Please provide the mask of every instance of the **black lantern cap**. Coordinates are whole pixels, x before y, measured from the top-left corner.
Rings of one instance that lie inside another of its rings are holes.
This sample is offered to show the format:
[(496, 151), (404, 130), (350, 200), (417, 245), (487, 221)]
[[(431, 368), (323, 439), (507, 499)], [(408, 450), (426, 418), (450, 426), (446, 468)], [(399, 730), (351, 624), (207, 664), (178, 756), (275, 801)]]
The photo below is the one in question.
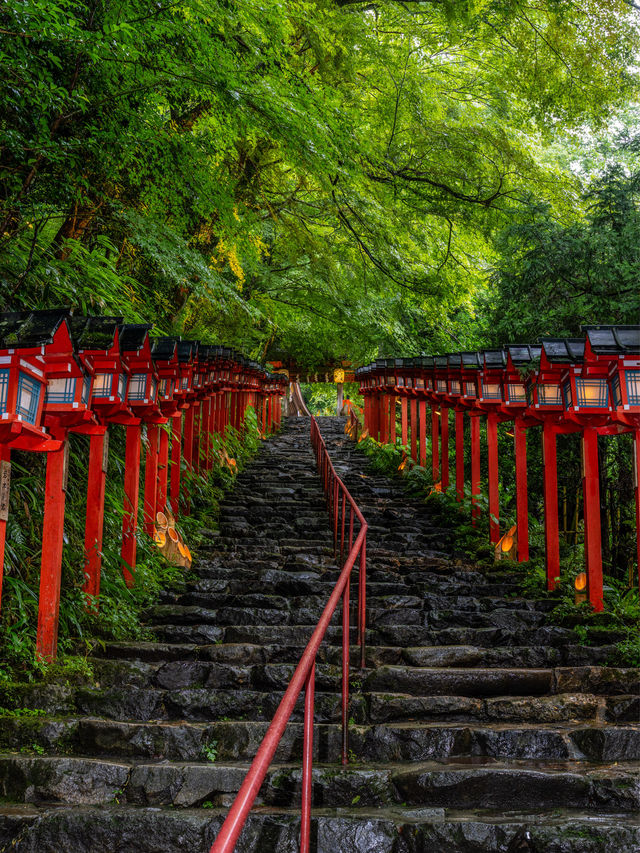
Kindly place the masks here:
[(177, 352), (179, 363), (188, 363), (197, 349), (197, 342), (188, 340), (186, 341), (179, 340), (177, 343)]
[(571, 339), (550, 338), (546, 339), (542, 339), (542, 346), (549, 362), (574, 363), (582, 363), (584, 356), (585, 343), (584, 339)]
[(172, 359), (176, 353), (178, 343), (178, 339), (174, 337), (161, 337), (153, 340), (152, 351), (152, 356), (154, 360), (163, 361), (168, 361)]
[(462, 367), (466, 369), (479, 369), (481, 366), (481, 355), (476, 351), (466, 351), (460, 353)]
[(507, 359), (505, 351), (501, 349), (502, 350), (488, 350), (483, 352), (484, 359), (484, 363), (487, 368), (500, 369), (505, 368)]
[(114, 346), (117, 332), (122, 322), (123, 318), (119, 316), (91, 316), (73, 315), (69, 320), (70, 332), (76, 351), (99, 351), (106, 352)]
[(51, 310), (12, 312), (0, 313), (0, 347), (4, 349), (19, 348), (31, 348), (51, 344), (54, 336), (61, 324), (70, 319), (70, 309), (61, 308)]
[(597, 326), (583, 326), (582, 330), (586, 333), (592, 351), (597, 354), (605, 354), (617, 355), (627, 353), (640, 353), (640, 326), (612, 326), (601, 325)]
[(153, 324), (123, 324), (120, 328), (120, 346), (122, 352), (127, 352), (138, 351), (143, 347), (149, 331), (153, 328)]

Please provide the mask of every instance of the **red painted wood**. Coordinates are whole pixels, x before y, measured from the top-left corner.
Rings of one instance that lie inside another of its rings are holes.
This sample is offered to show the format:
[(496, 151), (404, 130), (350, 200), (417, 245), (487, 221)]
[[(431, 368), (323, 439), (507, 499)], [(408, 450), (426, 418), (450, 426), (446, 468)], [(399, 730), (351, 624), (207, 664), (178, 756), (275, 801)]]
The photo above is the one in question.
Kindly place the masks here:
[[(193, 472), (193, 439), (195, 423), (195, 415), (193, 403), (185, 412), (183, 446), (183, 455), (187, 470)], [(181, 488), (183, 497), (182, 502), (184, 514), (190, 515), (190, 498), (188, 489), (183, 482)]]
[(455, 416), (455, 434), (456, 456), (455, 465), (456, 463), (456, 488), (457, 500), (461, 502), (464, 497), (464, 411), (456, 411)]
[(445, 491), (449, 488), (449, 408), (442, 405), (440, 422), (441, 432), (441, 480), (442, 490)]
[(517, 557), (519, 562), (529, 561), (528, 503), (527, 468), (527, 454), (526, 429), (521, 418), (516, 416), (514, 425), (515, 472), (516, 480), (516, 514), (517, 536)]
[(156, 511), (166, 512), (168, 499), (169, 454), (169, 432), (162, 427), (159, 431), (158, 477), (158, 481), (156, 501)]
[(427, 443), (426, 438), (427, 410), (426, 401), (421, 399), (418, 403), (418, 430), (419, 452), (419, 463), (421, 466), (426, 468), (426, 449)]
[(45, 484), (44, 515), (42, 537), (42, 551), (38, 611), (36, 655), (40, 660), (53, 661), (57, 654), (58, 624), (64, 527), (65, 495), (64, 486), (65, 461), (67, 441), (66, 435), (62, 447), (58, 450), (48, 452)]
[(582, 438), (583, 464), (583, 483), (585, 551), (589, 599), (595, 611), (601, 611), (603, 607), (603, 585), (601, 535), (601, 520), (599, 482), (598, 439), (596, 428), (590, 427), (585, 427)]
[(499, 515), (499, 480), (498, 457), (498, 422), (497, 413), (491, 412), (487, 416), (487, 441), (488, 463), (488, 481), (490, 542), (496, 544), (500, 538)]
[(218, 431), (217, 426), (217, 418), (219, 398), (219, 393), (214, 393), (211, 398), (210, 405), (209, 428), (210, 438), (209, 451), (207, 459), (207, 470), (209, 471), (213, 468), (214, 448), (214, 440)]
[(559, 540), (557, 469), (556, 428), (551, 422), (545, 421), (543, 428), (543, 461), (544, 485), (545, 537), (547, 584), (548, 591), (555, 589), (560, 573)]
[(192, 442), (191, 465), (192, 470), (195, 474), (199, 474), (200, 470), (200, 453), (201, 431), (201, 401), (195, 401), (193, 405), (193, 427)]
[(471, 451), (471, 485), (472, 507), (472, 522), (475, 527), (477, 519), (480, 517), (480, 510), (477, 499), (481, 492), (480, 455), (480, 428), (479, 415), (474, 413), (470, 413)]
[(387, 444), (389, 440), (389, 397), (385, 394), (380, 394), (380, 416), (381, 414), (380, 422), (381, 424), (380, 439), (382, 443)]
[(640, 429), (634, 430), (634, 477), (635, 491), (636, 513), (636, 529), (637, 551), (637, 559), (638, 581), (640, 588)]
[(418, 437), (417, 432), (417, 400), (413, 397), (410, 401), (410, 419), (411, 423), (410, 427), (411, 433), (411, 457), (415, 463), (417, 460), (417, 441)]
[(401, 397), (401, 439), (403, 447), (407, 447), (408, 443), (408, 401), (406, 397)]
[(84, 592), (97, 599), (100, 589), (103, 531), (105, 486), (106, 482), (105, 457), (106, 427), (101, 434), (94, 434), (90, 435), (85, 530), (85, 558), (84, 571), (85, 581), (83, 587)]
[(211, 438), (210, 434), (211, 396), (204, 398), (202, 403), (201, 414), (201, 433), (200, 456), (200, 470), (204, 472), (208, 470), (208, 464)]
[(432, 463), (432, 474), (433, 484), (438, 483), (440, 478), (439, 466), (439, 428), (438, 405), (431, 405), (431, 419)]
[(181, 464), (182, 450), (181, 446), (182, 432), (182, 412), (172, 418), (171, 464), (170, 469), (170, 495), (171, 511), (176, 519), (179, 515), (179, 500), (181, 476)]
[[(3, 520), (0, 520), (0, 606), (1, 608), (4, 565), (5, 546), (6, 538), (6, 530), (7, 522)], [(5, 445), (0, 445), (0, 461), (10, 462), (10, 449)]]
[(157, 490), (158, 486), (158, 465), (159, 427), (154, 425), (147, 425), (147, 443), (145, 461), (144, 496), (143, 509), (143, 529), (147, 535), (153, 536), (155, 524)]
[(122, 560), (122, 571), (127, 586), (131, 588), (134, 584), (134, 576), (136, 561), (136, 534), (138, 513), (140, 468), (141, 438), (141, 425), (126, 426), (126, 440), (125, 459), (123, 531), (121, 554)]
[(396, 441), (396, 407), (397, 397), (393, 395), (390, 398), (390, 443), (395, 445)]
[(310, 847), (310, 829), (313, 787), (312, 771), (313, 763), (314, 696), (315, 688), (315, 662), (310, 669), (305, 682), (305, 701), (303, 747), (303, 757), (301, 811), (300, 846), (300, 853), (309, 853)]

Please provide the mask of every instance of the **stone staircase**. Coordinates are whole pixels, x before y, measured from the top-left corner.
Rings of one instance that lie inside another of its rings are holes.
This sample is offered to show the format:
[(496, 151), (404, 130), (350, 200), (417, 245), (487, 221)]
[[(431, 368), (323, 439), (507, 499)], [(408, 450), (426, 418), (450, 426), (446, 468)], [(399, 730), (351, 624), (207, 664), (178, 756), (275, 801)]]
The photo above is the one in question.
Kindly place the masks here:
[[(321, 418), (321, 428), (336, 467), (369, 522), (367, 670), (356, 669), (358, 648), (352, 647), (350, 766), (340, 767), (340, 613), (336, 614), (317, 666), (312, 848), (320, 853), (525, 853), (631, 853), (640, 849), (640, 701), (638, 671), (603, 666), (612, 648), (576, 646), (574, 632), (547, 625), (548, 602), (520, 598), (512, 576), (502, 570), (482, 573), (455, 560), (451, 531), (437, 526), (420, 503), (407, 498), (401, 484), (370, 471), (363, 456), (343, 435), (344, 421)], [(0, 706), (42, 708), (42, 715), (0, 718), (0, 851), (99, 853), (208, 852), (337, 577), (328, 517), (310, 449), (308, 419), (289, 421), (281, 434), (266, 444), (222, 505), (221, 530), (200, 553), (193, 583), (148, 611), (155, 642), (110, 643), (94, 664), (97, 686), (14, 685), (0, 699)], [(237, 849), (246, 853), (292, 853), (298, 849), (303, 707), (299, 702)]]

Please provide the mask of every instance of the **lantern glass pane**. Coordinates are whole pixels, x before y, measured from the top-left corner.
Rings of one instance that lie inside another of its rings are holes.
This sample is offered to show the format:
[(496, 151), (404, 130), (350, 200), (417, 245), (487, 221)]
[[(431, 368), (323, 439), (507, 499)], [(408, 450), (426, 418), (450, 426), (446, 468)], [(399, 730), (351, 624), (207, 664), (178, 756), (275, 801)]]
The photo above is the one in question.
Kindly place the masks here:
[(138, 374), (134, 374), (130, 376), (128, 394), (128, 400), (141, 400), (145, 399), (147, 373), (140, 373)]
[(171, 380), (168, 378), (162, 378), (160, 381), (160, 396), (164, 399), (168, 399), (171, 395)]
[(525, 389), (523, 385), (519, 383), (508, 383), (508, 392), (509, 402), (520, 402), (524, 403), (527, 399)]
[(6, 370), (0, 370), (0, 413), (3, 413), (7, 411), (8, 390), (9, 378), (9, 370), (5, 369)]
[(188, 376), (183, 376), (181, 379), (181, 385), (180, 383), (181, 390), (188, 390)]
[(118, 375), (118, 396), (122, 402), (125, 400), (127, 384), (127, 375), (123, 373)]
[(17, 400), (17, 414), (23, 419), (29, 423), (35, 425), (41, 390), (40, 384), (27, 375), (21, 372), (19, 376)]
[(150, 400), (155, 401), (157, 397), (157, 391), (158, 383), (156, 378), (152, 377), (150, 385)]
[(446, 380), (442, 379), (438, 379), (437, 382), (437, 392), (439, 393), (446, 394), (447, 392), (447, 384)]
[(572, 393), (570, 380), (568, 380), (563, 383), (563, 388), (564, 404), (567, 409), (573, 407), (573, 397)]
[(632, 406), (640, 406), (640, 370), (625, 370), (628, 403)]
[(113, 375), (108, 373), (94, 375), (93, 397), (108, 397), (111, 393)]
[(70, 404), (74, 402), (75, 394), (75, 378), (66, 377), (64, 378), (53, 378), (48, 380), (45, 397), (45, 404), (49, 403), (60, 404)]
[(612, 394), (615, 407), (622, 407), (622, 399), (620, 381), (619, 375), (616, 373), (613, 377), (611, 385), (612, 389)]
[(497, 383), (490, 383), (482, 382), (483, 396), (484, 399), (501, 400), (502, 396), (501, 385)]
[(559, 384), (538, 384), (538, 401), (540, 405), (551, 406), (551, 405), (560, 406), (562, 405), (561, 392)]
[(82, 402), (85, 406), (89, 403), (91, 387), (91, 377), (86, 375), (83, 379), (83, 383), (81, 399)]
[(465, 381), (464, 385), (465, 387), (465, 397), (476, 397), (476, 386), (474, 381)]
[(416, 388), (419, 389), (424, 389), (424, 379), (422, 378), (417, 378), (416, 381)]
[(404, 377), (400, 376), (399, 375), (397, 385), (398, 383), (398, 387), (404, 387)]
[(605, 378), (577, 378), (576, 379), (577, 405), (581, 407), (600, 408), (608, 408), (609, 404), (608, 389), (608, 384)]
[(413, 386), (413, 380), (411, 377), (407, 377), (406, 380), (406, 387), (408, 388), (412, 388)]
[(395, 376), (393, 375), (391, 375), (387, 377), (387, 384), (392, 387), (395, 386)]
[(454, 379), (449, 381), (449, 386), (450, 394), (457, 396), (461, 394), (460, 384), (459, 380)]

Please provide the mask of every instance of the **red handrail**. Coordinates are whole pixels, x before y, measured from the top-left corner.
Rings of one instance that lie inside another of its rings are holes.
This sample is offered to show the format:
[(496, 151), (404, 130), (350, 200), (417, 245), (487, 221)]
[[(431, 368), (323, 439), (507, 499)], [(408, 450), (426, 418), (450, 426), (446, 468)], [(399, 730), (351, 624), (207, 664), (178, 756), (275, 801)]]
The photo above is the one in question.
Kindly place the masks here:
[(358, 442), (358, 432), (361, 427), (361, 423), (357, 413), (363, 414), (363, 409), (349, 401), (347, 401), (347, 406), (349, 414), (349, 425), (350, 433), (356, 442)]
[[(312, 782), (315, 667), (317, 653), (340, 599), (342, 598), (342, 765), (348, 764), (349, 638), (350, 573), (359, 557), (358, 641), (360, 648), (360, 666), (364, 667), (365, 658), (366, 552), (367, 524), (358, 507), (334, 469), (316, 420), (311, 418), (311, 440), (333, 524), (334, 552), (337, 557), (339, 541), (341, 561), (344, 553), (348, 509), (349, 551), (341, 573), (247, 774), (209, 853), (232, 853), (265, 777), (301, 691), (305, 690), (300, 853), (309, 853)], [(354, 541), (354, 524), (357, 519), (360, 528)]]

